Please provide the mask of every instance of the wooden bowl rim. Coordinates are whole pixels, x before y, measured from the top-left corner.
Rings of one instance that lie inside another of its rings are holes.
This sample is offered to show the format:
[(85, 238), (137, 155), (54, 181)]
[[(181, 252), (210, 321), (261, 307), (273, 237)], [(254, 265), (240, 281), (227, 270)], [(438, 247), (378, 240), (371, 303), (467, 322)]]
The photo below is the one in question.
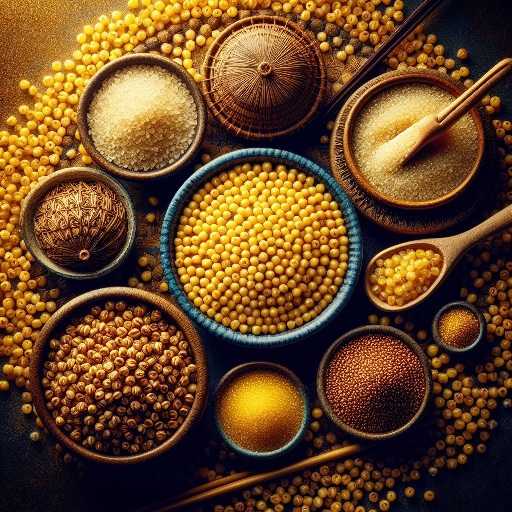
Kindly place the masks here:
[[(208, 389), (208, 375), (207, 362), (202, 340), (193, 324), (179, 307), (157, 294), (143, 290), (124, 287), (107, 287), (81, 294), (65, 304), (54, 313), (43, 327), (33, 350), (29, 372), (34, 406), (38, 415), (46, 428), (59, 442), (72, 452), (91, 461), (112, 464), (130, 464), (149, 460), (169, 450), (182, 440), (195, 422), (199, 420), (205, 408)], [(179, 326), (185, 335), (192, 348), (197, 368), (198, 376), (196, 396), (189, 413), (184, 422), (172, 436), (163, 443), (152, 450), (134, 455), (120, 456), (101, 454), (87, 449), (71, 440), (56, 424), (47, 408), (41, 383), (43, 365), (46, 359), (46, 351), (48, 343), (55, 331), (59, 329), (64, 322), (77, 311), (97, 302), (116, 298), (121, 299), (126, 299), (133, 302), (144, 302), (158, 308)]]
[[(287, 151), (268, 148), (250, 148), (230, 152), (218, 157), (202, 167), (186, 180), (171, 200), (162, 222), (160, 244), (160, 252), (162, 268), (172, 294), (176, 297), (177, 302), (190, 316), (195, 321), (213, 334), (235, 344), (260, 348), (282, 346), (298, 342), (313, 334), (322, 328), (344, 309), (350, 300), (356, 287), (362, 266), (363, 250), (361, 229), (355, 207), (332, 175), (317, 164), (306, 158)], [(243, 334), (226, 327), (203, 314), (188, 299), (177, 276), (174, 260), (170, 255), (174, 253), (173, 242), (178, 221), (185, 204), (199, 187), (216, 175), (241, 163), (270, 161), (276, 163), (284, 163), (293, 168), (297, 168), (323, 182), (332, 194), (342, 210), (349, 239), (349, 255), (348, 266), (344, 280), (331, 303), (315, 318), (299, 327), (276, 334), (263, 335)]]
[[(432, 335), (435, 342), (443, 349), (450, 352), (459, 354), (471, 351), (479, 345), (484, 336), (486, 323), (485, 318), (480, 310), (474, 305), (464, 301), (457, 301), (451, 302), (439, 309), (434, 318), (432, 324)], [(439, 332), (439, 321), (442, 314), (447, 311), (455, 308), (463, 308), (468, 310), (476, 316), (479, 322), (479, 333), (474, 342), (467, 346), (461, 348), (445, 343)]]
[[(217, 386), (214, 397), (214, 414), (216, 426), (223, 440), (234, 450), (242, 455), (256, 459), (270, 459), (281, 456), (295, 448), (302, 439), (309, 422), (310, 414), (309, 410), (310, 406), (309, 396), (305, 386), (296, 374), (288, 368), (278, 363), (266, 361), (252, 361), (235, 366), (227, 371), (220, 380)], [(219, 419), (217, 410), (218, 398), (228, 384), (235, 378), (243, 374), (255, 370), (270, 370), (288, 377), (297, 389), (303, 400), (304, 406), (304, 414), (300, 425), (296, 433), (291, 440), (281, 447), (272, 451), (266, 452), (256, 452), (242, 447), (237, 444), (227, 435), (222, 426)]]
[[(310, 34), (296, 23), (285, 17), (266, 14), (259, 14), (240, 19), (228, 26), (212, 44), (208, 49), (202, 65), (204, 79), (201, 85), (206, 103), (214, 118), (230, 133), (235, 136), (257, 141), (268, 140), (286, 137), (301, 129), (312, 120), (317, 113), (324, 100), (327, 89), (327, 70), (318, 46)], [(265, 133), (256, 130), (240, 128), (231, 122), (230, 118), (225, 115), (212, 99), (211, 82), (208, 71), (212, 66), (216, 53), (224, 42), (237, 30), (246, 26), (267, 23), (288, 27), (310, 43), (316, 55), (319, 66), (320, 80), (318, 95), (306, 116), (287, 128), (269, 133)]]
[[(323, 356), (318, 369), (316, 381), (317, 389), (317, 395), (323, 409), (332, 422), (342, 430), (351, 435), (357, 437), (367, 440), (385, 440), (399, 435), (412, 427), (423, 415), (429, 402), (432, 390), (432, 379), (429, 364), (426, 356), (420, 345), (415, 341), (405, 332), (391, 326), (373, 325), (365, 325), (351, 330), (344, 334), (332, 343)], [(332, 358), (342, 344), (347, 343), (358, 337), (377, 334), (391, 336), (398, 339), (403, 343), (409, 347), (420, 360), (425, 378), (425, 393), (422, 402), (420, 406), (412, 418), (406, 423), (400, 427), (392, 431), (383, 433), (369, 433), (355, 429), (344, 422), (335, 414), (328, 401), (325, 392), (324, 382), (326, 369)]]
[[(95, 279), (104, 276), (120, 266), (124, 262), (132, 248), (135, 241), (136, 233), (135, 209), (129, 195), (121, 184), (116, 181), (113, 177), (102, 171), (93, 168), (83, 167), (69, 167), (54, 172), (41, 181), (26, 197), (23, 202), (20, 217), (20, 222), (22, 237), (29, 250), (39, 263), (52, 272), (64, 278), (79, 280)], [(118, 255), (109, 263), (100, 269), (89, 272), (81, 272), (72, 270), (60, 265), (49, 258), (40, 247), (35, 236), (33, 225), (34, 212), (43, 196), (57, 185), (78, 180), (89, 181), (99, 181), (105, 184), (115, 192), (123, 203), (126, 210), (127, 222), (127, 233), (126, 240)]]
[[(475, 124), (478, 138), (478, 154), (473, 166), (463, 181), (448, 193), (438, 198), (424, 201), (414, 201), (397, 199), (387, 195), (380, 191), (371, 184), (362, 172), (356, 162), (352, 149), (352, 134), (355, 121), (360, 111), (372, 98), (386, 89), (402, 83), (424, 83), (435, 85), (456, 97), (465, 90), (462, 85), (449, 77), (431, 70), (412, 70), (398, 71), (394, 70), (383, 74), (371, 80), (358, 89), (353, 95), (355, 102), (348, 101), (338, 114), (335, 123), (334, 134), (338, 129), (343, 128), (343, 151), (345, 160), (354, 178), (361, 188), (365, 192), (376, 200), (392, 207), (415, 210), (428, 209), (446, 204), (463, 192), (476, 175), (484, 157), (485, 147), (485, 139), (483, 122), (477, 107), (472, 108), (469, 112)], [(332, 165), (340, 148), (336, 148), (335, 137), (332, 135), (330, 147), (330, 159)], [(340, 123), (346, 108), (350, 109), (345, 122)]]
[[(136, 53), (123, 56), (103, 66), (89, 81), (80, 99), (78, 110), (77, 125), (82, 143), (86, 151), (96, 163), (110, 173), (124, 179), (139, 181), (145, 181), (164, 177), (180, 170), (190, 163), (200, 149), (205, 134), (207, 114), (205, 104), (198, 86), (186, 70), (171, 60), (159, 55), (143, 53)], [(181, 157), (170, 165), (159, 169), (148, 171), (139, 171), (127, 169), (112, 162), (102, 155), (96, 148), (89, 132), (87, 116), (91, 102), (104, 81), (121, 69), (138, 65), (145, 66), (157, 66), (164, 69), (179, 78), (186, 86), (193, 98), (197, 111), (197, 125), (193, 141), (189, 147)]]

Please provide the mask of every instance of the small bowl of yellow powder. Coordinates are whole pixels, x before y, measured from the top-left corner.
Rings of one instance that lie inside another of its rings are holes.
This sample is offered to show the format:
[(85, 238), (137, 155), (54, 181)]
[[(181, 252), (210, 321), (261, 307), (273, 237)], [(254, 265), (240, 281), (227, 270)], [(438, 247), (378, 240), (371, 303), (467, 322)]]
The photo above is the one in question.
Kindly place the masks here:
[(253, 148), (231, 152), (210, 162), (192, 175), (177, 192), (170, 204), (162, 224), (161, 239), (161, 258), (163, 270), (173, 295), (192, 318), (215, 335), (241, 345), (264, 346), (283, 345), (307, 339), (339, 314), (350, 299), (359, 275), (362, 255), (360, 228), (354, 208), (332, 176), (311, 161), (292, 153), (276, 149)]
[(252, 362), (235, 367), (223, 377), (216, 392), (215, 409), (216, 422), (222, 437), (229, 446), (239, 453), (256, 458), (268, 458), (281, 455), (291, 450), (303, 437), (308, 421), (308, 398), (304, 386), (295, 374), (283, 366), (268, 362)]
[(432, 208), (449, 202), (465, 190), (476, 174), (484, 156), (485, 139), (482, 119), (476, 107), (461, 117), (452, 127), (430, 143), (406, 163), (402, 163), (403, 157), (417, 136), (415, 129), (411, 127), (427, 115), (436, 114), (448, 105), (465, 90), (462, 85), (438, 72), (419, 70), (410, 71), (394, 71), (380, 76), (361, 87), (346, 104), (338, 116), (337, 125), (331, 144), (331, 162), (339, 162), (341, 157), (351, 174), (363, 190), (375, 199), (390, 206), (408, 209)]
[(466, 352), (474, 349), (480, 342), (483, 338), (485, 332), (486, 322), (484, 317), (478, 308), (473, 305), (462, 301), (450, 303), (442, 307), (435, 316), (432, 327), (433, 340), (444, 349), (448, 351), (457, 353)]
[(179, 170), (189, 164), (198, 151), (204, 136), (206, 115), (206, 109), (200, 92), (192, 77), (180, 66), (168, 59), (156, 55), (133, 54), (125, 56), (106, 65), (90, 80), (81, 98), (78, 116), (78, 128), (84, 149), (96, 163), (111, 173), (125, 179), (144, 180), (162, 177)]

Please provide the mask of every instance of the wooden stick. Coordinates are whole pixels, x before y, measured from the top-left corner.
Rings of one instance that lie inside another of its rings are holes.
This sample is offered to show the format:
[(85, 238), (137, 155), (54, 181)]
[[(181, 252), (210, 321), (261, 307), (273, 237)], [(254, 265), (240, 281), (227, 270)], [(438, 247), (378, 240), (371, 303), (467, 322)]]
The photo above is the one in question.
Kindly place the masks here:
[(181, 500), (193, 495), (195, 495), (221, 486), (235, 481), (240, 480), (251, 475), (251, 472), (237, 472), (239, 473), (234, 473), (222, 478), (216, 479), (203, 484), (199, 485), (184, 492), (175, 497), (174, 500)]
[(443, 0), (424, 0), (405, 20), (401, 25), (392, 32), (387, 40), (377, 47), (375, 51), (359, 68), (346, 83), (341, 90), (328, 104), (323, 119), (332, 115), (347, 98), (367, 80), (369, 74), (373, 72), (383, 59), (387, 56), (428, 16), (436, 9)]
[[(353, 444), (347, 446), (325, 452), (321, 454), (311, 457), (276, 470), (269, 471), (253, 475), (249, 474), (241, 478), (225, 483), (227, 478), (228, 479), (237, 475), (231, 475), (227, 477), (201, 485), (186, 492), (186, 497), (182, 498), (183, 494), (176, 500), (168, 504), (152, 510), (156, 512), (169, 512), (181, 509), (188, 506), (248, 487), (253, 486), (265, 481), (280, 478), (303, 470), (311, 467), (332, 462), (341, 458), (359, 453), (362, 449), (361, 445), (357, 444)], [(206, 490), (204, 486), (209, 486)]]

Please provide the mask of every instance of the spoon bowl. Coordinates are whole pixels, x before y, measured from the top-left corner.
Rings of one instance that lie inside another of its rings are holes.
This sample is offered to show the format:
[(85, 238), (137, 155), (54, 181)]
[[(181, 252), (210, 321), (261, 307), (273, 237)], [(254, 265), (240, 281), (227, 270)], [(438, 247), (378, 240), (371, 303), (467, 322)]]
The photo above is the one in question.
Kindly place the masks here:
[[(373, 257), (368, 264), (365, 275), (365, 289), (368, 296), (373, 303), (381, 310), (391, 312), (396, 312), (411, 308), (425, 299), (424, 295), (429, 294), (439, 287), (448, 274), (449, 268), (448, 264), (449, 259), (442, 251), (440, 247), (436, 242), (441, 239), (426, 239), (426, 240), (407, 242), (390, 247), (380, 252)], [(378, 259), (386, 259), (403, 250), (414, 249), (432, 250), (436, 253), (440, 254), (442, 258), (442, 267), (439, 275), (427, 291), (420, 295), (415, 299), (401, 306), (397, 305), (391, 305), (385, 302), (373, 293), (370, 277), (377, 264)]]
[[(417, 305), (425, 300), (440, 287), (455, 265), (467, 250), (481, 240), (507, 227), (512, 225), (512, 205), (509, 205), (480, 224), (462, 233), (450, 237), (434, 238), (406, 242), (392, 246), (376, 254), (369, 262), (365, 274), (365, 287), (366, 293), (371, 302), (380, 309), (387, 312), (399, 312), (407, 310)], [(386, 259), (399, 252), (408, 249), (429, 249), (441, 255), (442, 263), (440, 272), (436, 279), (431, 283), (428, 289), (413, 300), (401, 305), (390, 305), (382, 300), (373, 292), (370, 277), (379, 259)]]

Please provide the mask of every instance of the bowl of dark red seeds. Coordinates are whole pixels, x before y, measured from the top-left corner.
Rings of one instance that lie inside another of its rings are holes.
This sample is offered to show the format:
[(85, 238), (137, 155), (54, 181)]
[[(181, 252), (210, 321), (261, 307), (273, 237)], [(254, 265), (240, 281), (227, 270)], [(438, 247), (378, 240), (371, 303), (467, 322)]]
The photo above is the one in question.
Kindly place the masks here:
[(94, 461), (120, 464), (137, 462), (157, 456), (179, 443), (201, 415), (206, 402), (207, 384), (207, 367), (202, 343), (193, 325), (180, 309), (158, 295), (137, 289), (113, 287), (86, 293), (68, 302), (51, 317), (42, 330), (32, 356), (30, 378), (35, 408), (44, 425), (63, 447), (71, 452)]
[(324, 411), (338, 427), (351, 435), (370, 440), (380, 440), (390, 438), (402, 433), (408, 429), (420, 418), (428, 403), (431, 391), (431, 374), (426, 357), (421, 347), (407, 334), (393, 327), (372, 325), (360, 327), (345, 334), (331, 345), (322, 359), (317, 376), (317, 392)]

